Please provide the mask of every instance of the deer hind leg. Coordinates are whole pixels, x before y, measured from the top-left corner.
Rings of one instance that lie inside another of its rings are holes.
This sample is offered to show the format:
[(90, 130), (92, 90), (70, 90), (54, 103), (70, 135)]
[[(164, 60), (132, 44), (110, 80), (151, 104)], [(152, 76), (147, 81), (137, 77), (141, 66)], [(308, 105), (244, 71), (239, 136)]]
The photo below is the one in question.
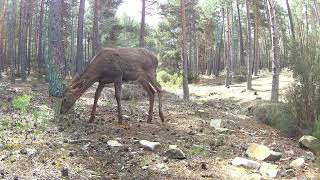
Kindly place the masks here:
[(149, 83), (150, 81), (150, 83), (155, 89), (158, 94), (159, 102), (159, 115), (162, 122), (164, 122), (164, 117), (162, 107), (162, 93), (163, 91), (161, 86), (155, 79), (155, 78), (151, 79), (150, 79)]
[(89, 122), (92, 123), (94, 121), (96, 112), (97, 103), (102, 91), (105, 86), (105, 84), (101, 83), (99, 83), (99, 85), (97, 89), (96, 90), (95, 94), (93, 107), (91, 112), (91, 116)]
[(114, 82), (115, 90), (115, 97), (117, 102), (118, 114), (118, 123), (121, 124), (122, 124), (122, 120), (123, 118), (122, 114), (121, 99), (121, 80), (119, 81)]
[(152, 120), (153, 113), (154, 101), (155, 92), (153, 88), (150, 86), (148, 81), (144, 80), (139, 80), (140, 83), (147, 92), (149, 97), (149, 106), (148, 117), (147, 121), (149, 124)]

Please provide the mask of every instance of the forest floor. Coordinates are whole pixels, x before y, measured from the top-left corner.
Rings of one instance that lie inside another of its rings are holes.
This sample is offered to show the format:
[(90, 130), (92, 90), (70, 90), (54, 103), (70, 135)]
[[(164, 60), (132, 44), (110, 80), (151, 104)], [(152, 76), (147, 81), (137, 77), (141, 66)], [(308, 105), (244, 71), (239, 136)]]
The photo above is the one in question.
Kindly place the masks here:
[[(199, 83), (190, 85), (191, 102), (184, 102), (178, 97), (182, 94), (180, 90), (165, 89), (164, 98), (164, 109), (166, 122), (162, 125), (156, 109), (152, 123), (146, 123), (148, 104), (148, 99), (142, 92), (139, 99), (123, 100), (123, 110), (130, 128), (125, 130), (117, 125), (117, 111), (113, 87), (109, 86), (105, 88), (100, 99), (95, 122), (88, 123), (96, 85), (88, 90), (85, 94), (77, 103), (74, 111), (63, 117), (52, 118), (55, 110), (54, 99), (48, 97), (46, 84), (37, 85), (18, 83), (13, 85), (4, 80), (0, 81), (0, 179), (74, 179), (78, 180), (93, 179), (254, 179), (262, 179), (258, 171), (234, 166), (229, 163), (234, 157), (246, 157), (245, 152), (250, 143), (256, 143), (263, 144), (274, 150), (284, 153), (280, 161), (272, 162), (278, 165), (280, 170), (278, 174), (278, 179), (319, 179), (319, 169), (313, 161), (307, 159), (303, 167), (296, 169), (288, 169), (289, 163), (296, 158), (305, 156), (307, 152), (299, 147), (297, 140), (279, 136), (278, 132), (270, 127), (256, 121), (245, 113), (247, 105), (257, 98), (270, 99), (271, 75), (266, 75), (259, 78), (254, 78), (253, 84), (254, 91), (246, 91), (246, 83), (232, 84), (229, 89), (223, 85), (223, 78), (208, 79), (204, 78)], [(181, 160), (169, 159), (164, 156), (164, 152), (170, 145), (177, 145), (186, 155), (186, 159)], [(24, 94), (32, 96), (31, 102), (25, 111), (11, 107), (15, 97)], [(156, 151), (144, 150), (139, 144), (140, 140), (155, 141), (161, 143), (161, 148)], [(210, 119), (221, 119), (224, 127), (229, 129), (229, 133), (217, 133), (210, 125)], [(288, 75), (280, 76), (281, 94), (294, 82), (292, 77)], [(124, 146), (117, 148), (108, 146), (108, 140), (116, 140)]]

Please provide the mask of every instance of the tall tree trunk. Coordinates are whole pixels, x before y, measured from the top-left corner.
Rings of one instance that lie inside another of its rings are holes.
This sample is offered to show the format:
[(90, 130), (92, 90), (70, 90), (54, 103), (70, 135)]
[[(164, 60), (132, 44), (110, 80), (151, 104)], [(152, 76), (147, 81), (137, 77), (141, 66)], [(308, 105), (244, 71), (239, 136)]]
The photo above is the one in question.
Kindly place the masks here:
[(286, 4), (289, 18), (290, 25), (291, 31), (291, 33), (293, 41), (295, 41), (295, 31), (293, 19), (290, 6), (289, 1), (290, 0), (286, 0)]
[(145, 7), (146, 0), (141, 0), (142, 2), (141, 20), (140, 29), (139, 45), (139, 47), (144, 47), (145, 45), (145, 15), (146, 15), (145, 11), (146, 5)]
[(4, 69), (4, 63), (5, 59), (4, 56), (5, 52), (4, 43), (4, 29), (6, 10), (6, 1), (4, 1), (3, 7), (0, 7), (1, 12), (0, 15), (0, 80), (2, 77), (2, 72)]
[(254, 75), (257, 76), (258, 74), (259, 67), (260, 62), (259, 57), (259, 26), (259, 15), (258, 0), (254, 0), (254, 17), (255, 23), (254, 40), (255, 40), (254, 45), (254, 57), (255, 61), (254, 66)]
[(248, 0), (246, 0), (246, 4), (247, 18), (247, 23), (248, 45), (248, 66), (247, 70), (248, 70), (247, 84), (247, 88), (248, 90), (252, 90), (252, 42), (251, 31), (251, 27), (250, 10), (250, 1)]
[(272, 49), (272, 85), (271, 100), (276, 101), (280, 100), (279, 99), (279, 51), (278, 53), (279, 47), (279, 43), (277, 27), (276, 20), (275, 4), (273, 0), (268, 0), (269, 18), (270, 16), (269, 22), (271, 31)]
[(244, 66), (245, 65), (244, 54), (244, 47), (243, 38), (242, 29), (241, 20), (240, 11), (239, 4), (239, 0), (236, 0), (237, 6), (237, 11), (238, 21), (239, 31), (239, 35), (240, 41), (239, 39), (240, 47), (240, 62), (241, 66)]
[(315, 11), (317, 20), (319, 25), (320, 25), (320, 18), (318, 8), (317, 1), (315, 0), (313, 0)]
[(15, 65), (16, 61), (15, 52), (15, 48), (16, 30), (16, 0), (13, 0), (9, 3), (8, 8), (9, 6), (8, 17), (7, 25), (8, 39), (8, 58), (10, 61), (10, 65), (11, 83), (15, 83)]
[(222, 8), (221, 11), (222, 17), (222, 21), (220, 33), (219, 44), (217, 46), (218, 50), (217, 57), (215, 58), (217, 62), (216, 63), (217, 68), (215, 74), (216, 77), (220, 76), (219, 75), (220, 70), (221, 66), (221, 53), (223, 45), (222, 42), (223, 44), (224, 25), (225, 17), (224, 8)]
[(48, 46), (49, 52), (48, 74), (49, 86), (49, 95), (56, 97), (62, 97), (63, 93), (63, 81), (65, 77), (64, 70), (64, 53), (62, 25), (62, 0), (50, 0), (49, 17), (49, 30), (48, 34), (49, 42)]
[[(226, 71), (226, 75), (225, 86), (228, 87), (231, 85), (231, 62), (232, 54), (231, 31), (232, 28), (231, 27), (232, 16), (230, 12), (231, 6), (227, 7), (227, 25), (226, 30), (227, 28), (226, 39), (226, 45), (225, 49), (226, 53), (226, 65), (225, 67)], [(231, 5), (232, 7), (232, 4)]]
[(79, 76), (82, 72), (82, 70), (84, 66), (84, 57), (83, 46), (84, 26), (84, 16), (85, 0), (80, 0), (79, 10), (78, 23), (77, 41), (77, 48), (76, 65), (76, 72)]
[(38, 32), (39, 30), (37, 44), (38, 49), (37, 56), (37, 60), (36, 60), (38, 64), (38, 77), (40, 81), (41, 79), (41, 78), (44, 73), (44, 65), (43, 48), (43, 28), (44, 10), (44, 6), (45, 0), (41, 0), (40, 9), (39, 21), (38, 26)]
[(184, 100), (189, 100), (189, 96), (188, 79), (188, 64), (187, 48), (187, 36), (186, 19), (185, 0), (180, 0), (180, 10), (181, 20), (182, 38), (182, 52), (183, 70), (183, 96)]
[(29, 0), (28, 3), (29, 3), (28, 10), (28, 37), (27, 60), (27, 65), (28, 75), (30, 75), (31, 67), (31, 58), (32, 42), (31, 44), (32, 40), (32, 32), (33, 16), (34, 12), (33, 11), (34, 7), (33, 0)]
[(94, 4), (93, 11), (94, 15), (93, 16), (93, 30), (92, 45), (93, 43), (92, 50), (92, 56), (95, 56), (97, 52), (98, 52), (102, 49), (101, 44), (101, 42), (99, 32), (99, 25), (98, 21), (100, 0), (94, 0)]

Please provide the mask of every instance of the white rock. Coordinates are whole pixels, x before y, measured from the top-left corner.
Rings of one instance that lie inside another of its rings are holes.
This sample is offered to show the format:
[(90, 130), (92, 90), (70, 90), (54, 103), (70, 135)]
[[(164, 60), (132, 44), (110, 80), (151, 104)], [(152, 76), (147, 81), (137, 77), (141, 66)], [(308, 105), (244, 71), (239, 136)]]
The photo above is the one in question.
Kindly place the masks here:
[(275, 178), (277, 175), (279, 171), (278, 166), (270, 163), (263, 162), (260, 168), (260, 170), (259, 170), (262, 176), (267, 177)]
[(281, 159), (282, 153), (278, 152), (275, 152), (271, 150), (267, 147), (263, 145), (255, 144), (257, 143), (254, 143), (250, 144), (246, 152), (246, 153), (249, 157), (254, 158), (258, 160), (262, 160), (277, 161)]
[(305, 158), (298, 158), (296, 159), (290, 163), (290, 167), (293, 168), (298, 168), (304, 165), (305, 160), (303, 159)]
[(146, 140), (142, 140), (139, 142), (142, 147), (146, 150), (153, 151), (155, 151), (161, 147), (161, 144), (158, 142), (151, 142)]
[(229, 129), (225, 128), (217, 128), (216, 130), (220, 133), (225, 133), (229, 131)]
[(261, 165), (260, 163), (252, 160), (250, 160), (243, 158), (239, 157), (235, 157), (237, 158), (234, 158), (231, 162), (232, 165), (236, 166), (240, 166), (252, 169), (254, 169), (258, 170)]
[(107, 141), (107, 144), (111, 147), (119, 147), (124, 146), (122, 144), (115, 140), (111, 140)]
[(210, 127), (212, 127), (216, 129), (221, 127), (222, 120), (220, 119), (211, 119), (210, 123)]

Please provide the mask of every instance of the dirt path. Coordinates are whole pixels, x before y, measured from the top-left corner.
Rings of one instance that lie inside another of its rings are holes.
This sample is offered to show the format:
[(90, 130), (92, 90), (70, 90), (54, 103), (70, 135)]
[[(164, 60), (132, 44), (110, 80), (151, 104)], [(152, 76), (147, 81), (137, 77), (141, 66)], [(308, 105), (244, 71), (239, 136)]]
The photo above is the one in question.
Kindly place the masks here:
[[(254, 100), (259, 97), (265, 100), (271, 100), (271, 91), (272, 77), (270, 73), (266, 73), (263, 77), (254, 77), (252, 82), (252, 86), (253, 90), (249, 91), (246, 90), (247, 84), (246, 82), (240, 83), (233, 83), (228, 89), (224, 84), (223, 80), (220, 76), (218, 79), (210, 81), (211, 80), (203, 80), (202, 82), (195, 84), (190, 84), (189, 89), (191, 96), (191, 100), (214, 100), (218, 99), (231, 100), (241, 102), (248, 102)], [(290, 86), (294, 81), (293, 77), (290, 73), (280, 74), (280, 100), (283, 100), (285, 92)], [(182, 89), (168, 89), (168, 91), (172, 92), (182, 98)], [(218, 81), (218, 85), (213, 84)]]
[[(104, 91), (97, 110), (96, 121), (92, 124), (88, 123), (95, 88), (91, 88), (80, 100), (76, 105), (75, 111), (66, 116), (50, 120), (45, 130), (38, 133), (34, 133), (38, 126), (33, 126), (24, 130), (17, 130), (17, 124), (21, 119), (35, 123), (32, 115), (17, 115), (17, 110), (12, 109), (9, 103), (5, 106), (0, 106), (0, 117), (11, 117), (10, 127), (1, 132), (0, 158), (0, 178), (7, 179), (67, 179), (61, 175), (68, 173), (68, 178), (77, 180), (94, 179), (209, 179), (261, 179), (258, 171), (232, 166), (229, 162), (235, 157), (245, 157), (245, 151), (249, 144), (254, 142), (265, 145), (273, 149), (283, 153), (282, 161), (275, 162), (281, 171), (278, 179), (318, 179), (318, 169), (312, 160), (307, 160), (304, 167), (291, 171), (287, 170), (288, 165), (294, 158), (305, 156), (306, 152), (298, 147), (296, 140), (279, 137), (278, 132), (263, 124), (258, 123), (250, 118), (236, 112), (242, 107), (235, 102), (256, 99), (252, 92), (248, 92), (244, 99), (237, 96), (244, 88), (242, 83), (228, 89), (221, 86), (190, 86), (191, 91), (196, 94), (192, 96), (199, 99), (208, 94), (215, 93), (208, 99), (186, 103), (169, 91), (164, 94), (165, 100), (166, 124), (161, 124), (156, 110), (152, 124), (146, 123), (146, 114), (148, 106), (147, 98), (143, 96), (138, 99), (130, 99), (123, 102), (124, 113), (131, 128), (127, 130), (117, 127), (116, 105), (112, 87), (107, 87)], [(42, 85), (35, 88), (28, 85), (19, 84), (14, 86), (0, 82), (0, 100), (10, 102), (15, 96), (23, 94), (33, 94), (32, 103), (28, 110), (46, 104), (50, 107), (55, 107), (47, 96), (47, 87)], [(167, 159), (163, 153), (171, 145), (177, 145), (188, 157), (184, 160)], [(146, 140), (160, 142), (162, 148), (156, 152), (144, 150), (139, 144), (139, 140)], [(229, 133), (219, 133), (210, 127), (210, 119), (222, 119), (224, 127), (229, 129)], [(259, 96), (267, 98), (269, 93), (260, 86), (269, 78), (262, 78), (253, 82)], [(116, 140), (124, 146), (118, 149), (109, 147), (106, 143), (110, 140)], [(55, 109), (47, 109), (51, 112)], [(195, 112), (203, 112), (199, 115)], [(139, 92), (135, 94), (143, 94)]]

